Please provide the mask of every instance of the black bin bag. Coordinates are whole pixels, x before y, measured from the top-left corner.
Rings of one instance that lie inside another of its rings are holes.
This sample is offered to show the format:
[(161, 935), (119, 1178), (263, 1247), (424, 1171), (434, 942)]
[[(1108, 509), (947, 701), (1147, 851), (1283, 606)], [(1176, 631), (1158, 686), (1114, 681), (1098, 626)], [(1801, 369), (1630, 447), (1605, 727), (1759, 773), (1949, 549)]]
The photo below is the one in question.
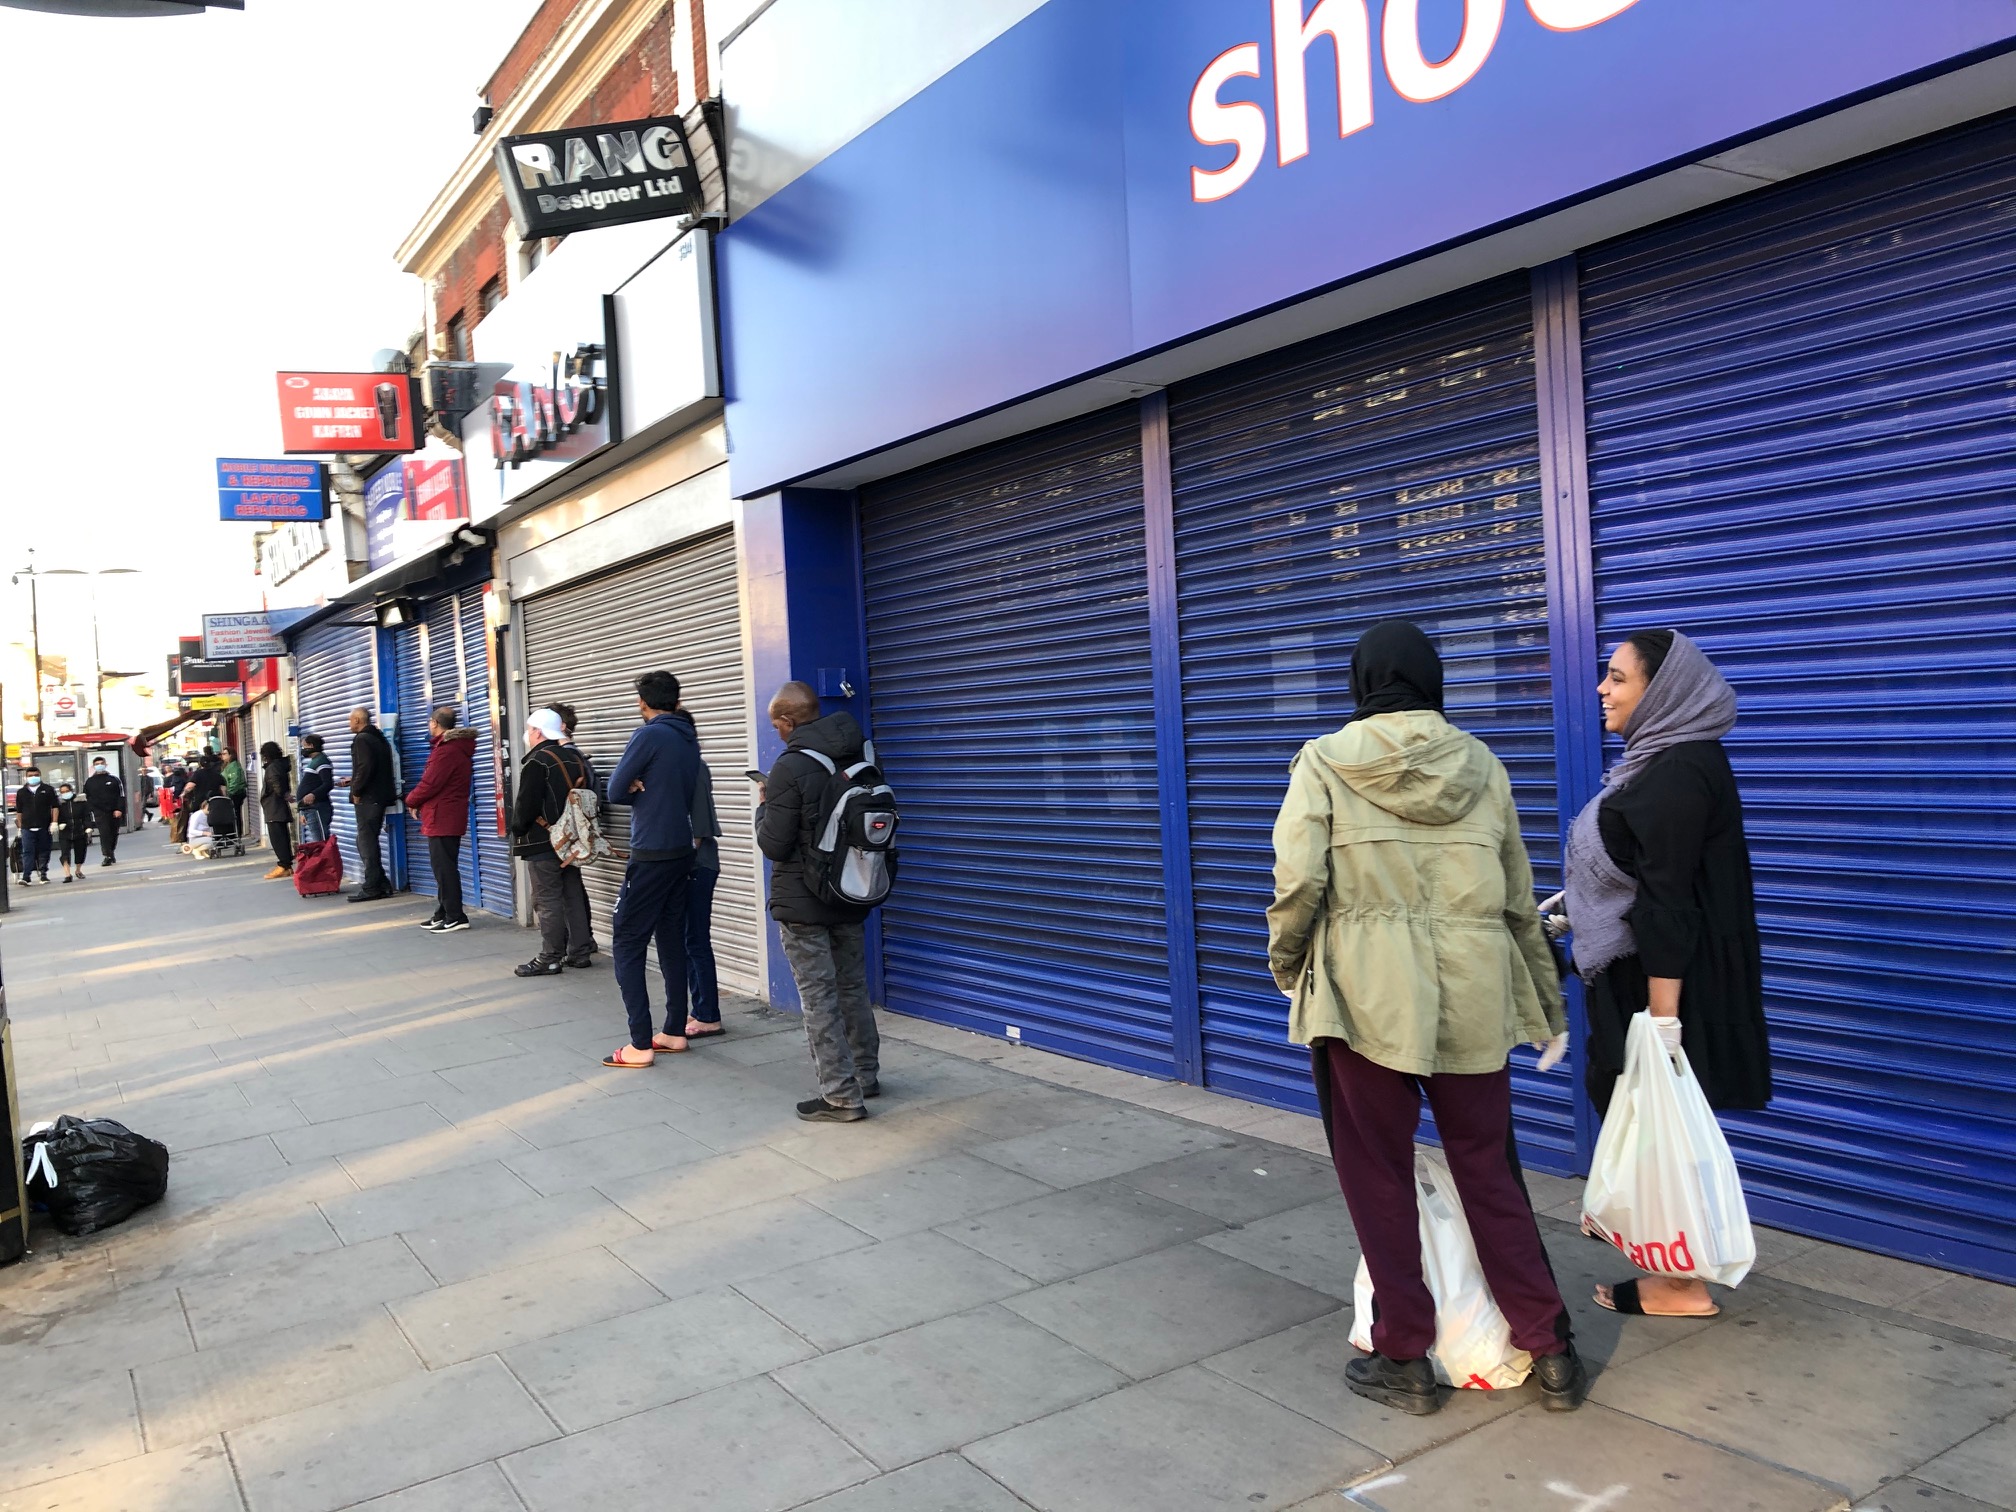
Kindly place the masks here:
[(31, 1133), (21, 1142), (29, 1200), (45, 1208), (60, 1232), (75, 1236), (87, 1235), (115, 1225), (162, 1198), (166, 1190), (170, 1156), (166, 1147), (110, 1119), (82, 1119), (64, 1114), (49, 1127)]

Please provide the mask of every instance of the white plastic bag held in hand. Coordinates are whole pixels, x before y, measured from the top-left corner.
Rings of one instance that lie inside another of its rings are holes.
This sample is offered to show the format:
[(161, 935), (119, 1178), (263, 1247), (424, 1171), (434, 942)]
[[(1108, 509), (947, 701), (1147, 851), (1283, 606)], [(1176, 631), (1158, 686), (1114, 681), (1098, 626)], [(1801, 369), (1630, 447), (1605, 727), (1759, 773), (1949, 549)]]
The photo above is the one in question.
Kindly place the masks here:
[(1640, 1012), (1630, 1021), (1625, 1062), (1594, 1152), (1583, 1207), (1583, 1229), (1612, 1241), (1639, 1268), (1656, 1274), (1694, 1278), (1734, 1287), (1746, 1277), (1755, 1261), (1755, 1242), (1734, 1158), (1686, 1058), (1669, 1056), (1648, 1013)]
[[(1425, 1281), (1436, 1305), (1436, 1340), (1429, 1356), (1441, 1384), (1478, 1389), (1506, 1389), (1520, 1385), (1531, 1371), (1531, 1355), (1512, 1346), (1509, 1327), (1487, 1286), (1450, 1172), (1439, 1157), (1417, 1154), (1415, 1174)], [(1372, 1352), (1373, 1290), (1366, 1264), (1361, 1257), (1354, 1286), (1354, 1318), (1349, 1341), (1362, 1351)]]

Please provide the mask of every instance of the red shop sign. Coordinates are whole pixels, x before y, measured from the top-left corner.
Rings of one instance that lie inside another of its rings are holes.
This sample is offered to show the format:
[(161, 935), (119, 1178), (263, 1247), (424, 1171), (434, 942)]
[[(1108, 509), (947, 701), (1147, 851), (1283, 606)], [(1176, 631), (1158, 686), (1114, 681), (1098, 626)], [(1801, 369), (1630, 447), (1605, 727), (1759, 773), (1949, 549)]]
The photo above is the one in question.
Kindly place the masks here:
[(281, 372), (277, 377), (282, 429), (282, 450), (286, 453), (406, 453), (421, 446), (416, 386), (412, 377), (402, 374)]

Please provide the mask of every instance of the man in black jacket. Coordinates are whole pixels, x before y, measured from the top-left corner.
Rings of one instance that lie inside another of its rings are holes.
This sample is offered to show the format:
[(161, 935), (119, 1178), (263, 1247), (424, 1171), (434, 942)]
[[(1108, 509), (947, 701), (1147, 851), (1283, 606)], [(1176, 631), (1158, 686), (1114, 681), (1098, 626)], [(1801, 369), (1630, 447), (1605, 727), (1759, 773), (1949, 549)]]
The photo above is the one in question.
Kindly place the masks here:
[(387, 809), (398, 798), (393, 756), (389, 741), (373, 722), (369, 709), (359, 706), (350, 713), (352, 775), (337, 782), (347, 788), (355, 813), (362, 882), (359, 890), (348, 897), (352, 903), (390, 897), (393, 891), (381, 860), (381, 831)]
[(815, 893), (806, 876), (806, 858), (830, 774), (828, 767), (806, 753), (815, 750), (843, 769), (863, 759), (864, 741), (858, 723), (845, 711), (821, 718), (815, 690), (800, 681), (782, 686), (769, 705), (769, 721), (788, 747), (767, 775), (758, 822), (759, 849), (773, 862), (769, 904), (799, 991), (804, 1025), (821, 1095), (798, 1105), (798, 1116), (809, 1121), (854, 1122), (866, 1116), (864, 1100), (879, 1095), (879, 1035), (868, 996), (865, 951), (866, 908), (830, 903)]
[(529, 717), (525, 734), (529, 753), (521, 764), (510, 820), (514, 856), (525, 862), (541, 937), (541, 950), (533, 959), (514, 968), (517, 977), (558, 976), (567, 965), (584, 967), (590, 964), (590, 925), (585, 888), (565, 880), (575, 868), (563, 867), (550, 839), (552, 826), (562, 817), (570, 787), (587, 783), (587, 769), (580, 756), (563, 743), (564, 728), (559, 716), (550, 709), (539, 709)]
[(123, 781), (109, 770), (105, 756), (93, 757), (90, 774), (83, 784), (84, 799), (91, 812), (93, 825), (99, 837), (101, 853), (101, 868), (115, 865), (117, 843), (127, 801)]
[(58, 820), (60, 800), (54, 786), (44, 781), (39, 768), (31, 765), (22, 770), (22, 783), (13, 796), (19, 826), (21, 885), (27, 887), (39, 872), (39, 881), (46, 885), (54, 827)]

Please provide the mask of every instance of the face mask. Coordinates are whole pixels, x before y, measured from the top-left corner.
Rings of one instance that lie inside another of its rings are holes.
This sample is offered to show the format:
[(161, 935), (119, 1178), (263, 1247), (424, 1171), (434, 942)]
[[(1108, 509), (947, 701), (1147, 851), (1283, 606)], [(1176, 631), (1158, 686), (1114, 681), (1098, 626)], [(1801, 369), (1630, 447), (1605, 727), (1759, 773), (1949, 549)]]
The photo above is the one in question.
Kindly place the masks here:
[(26, 786), (33, 788), (40, 786), (41, 780), (38, 776), (30, 776), (25, 779)]
[(59, 790), (59, 796), (63, 798), (67, 799), (73, 796), (73, 790), (66, 785)]
[(103, 774), (107, 769), (103, 763), (94, 763), (92, 770), (93, 775)]

